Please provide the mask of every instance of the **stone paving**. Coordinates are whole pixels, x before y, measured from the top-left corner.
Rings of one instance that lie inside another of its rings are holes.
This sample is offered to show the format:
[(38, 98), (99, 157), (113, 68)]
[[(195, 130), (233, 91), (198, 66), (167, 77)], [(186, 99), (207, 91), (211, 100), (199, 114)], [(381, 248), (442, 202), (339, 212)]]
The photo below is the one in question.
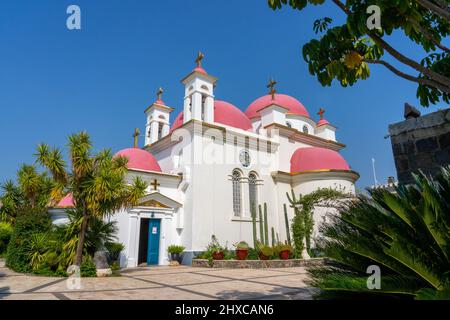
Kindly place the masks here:
[(4, 261), (0, 260), (0, 299), (7, 299), (20, 300), (24, 299), (93, 300), (104, 299), (108, 300), (117, 299), (187, 299), (205, 300), (210, 299), (250, 299), (260, 300), (269, 299), (311, 299), (314, 289), (305, 285), (306, 273), (303, 267), (268, 269), (214, 269), (182, 266), (174, 267), (165, 266), (151, 267), (142, 267), (122, 270), (121, 276), (104, 278), (81, 278), (81, 289), (72, 290), (68, 288), (65, 278), (35, 276), (16, 273), (4, 267)]

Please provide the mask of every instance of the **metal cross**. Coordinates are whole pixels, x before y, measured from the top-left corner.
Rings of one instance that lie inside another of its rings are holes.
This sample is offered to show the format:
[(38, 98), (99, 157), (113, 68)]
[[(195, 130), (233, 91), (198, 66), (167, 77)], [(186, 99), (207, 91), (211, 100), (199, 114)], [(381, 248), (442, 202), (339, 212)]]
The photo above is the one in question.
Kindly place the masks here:
[(201, 67), (201, 63), (204, 57), (205, 57), (203, 53), (200, 51), (199, 50), (198, 55), (195, 61), (197, 65), (197, 67)]
[(269, 93), (272, 97), (272, 100), (276, 99), (275, 98), (276, 89), (274, 88), (277, 83), (277, 82), (272, 79), (274, 78), (270, 78), (269, 81), (268, 85), (267, 83), (267, 88), (271, 89), (270, 90)]
[(163, 88), (160, 87), (157, 92), (157, 100), (161, 101), (162, 95), (164, 92)]
[(318, 113), (317, 113), (320, 117), (321, 121), (323, 118), (323, 114), (324, 116), (325, 110), (322, 108), (321, 107)]
[(134, 140), (134, 148), (137, 148), (138, 146), (138, 138), (140, 134), (140, 132), (139, 128), (135, 128), (135, 130), (132, 136), (133, 136)]

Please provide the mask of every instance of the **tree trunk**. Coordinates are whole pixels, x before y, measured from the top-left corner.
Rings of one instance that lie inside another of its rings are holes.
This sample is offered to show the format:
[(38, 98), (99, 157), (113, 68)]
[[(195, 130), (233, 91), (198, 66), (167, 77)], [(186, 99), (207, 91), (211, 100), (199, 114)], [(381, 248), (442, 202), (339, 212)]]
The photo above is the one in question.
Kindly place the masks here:
[(88, 216), (85, 212), (83, 215), (83, 220), (81, 226), (77, 247), (76, 255), (74, 264), (78, 266), (80, 266), (82, 262), (83, 251), (84, 247), (85, 236), (88, 224)]

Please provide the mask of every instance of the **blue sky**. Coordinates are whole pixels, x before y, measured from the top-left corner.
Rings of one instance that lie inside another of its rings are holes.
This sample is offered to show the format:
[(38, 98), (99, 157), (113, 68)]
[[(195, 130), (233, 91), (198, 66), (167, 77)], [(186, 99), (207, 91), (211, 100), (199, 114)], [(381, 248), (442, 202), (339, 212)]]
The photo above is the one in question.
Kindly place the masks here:
[[(135, 127), (145, 128), (144, 109), (155, 100), (155, 92), (160, 85), (165, 88), (164, 102), (175, 108), (174, 117), (182, 107), (183, 89), (180, 80), (192, 70), (198, 49), (205, 53), (204, 67), (210, 73), (220, 78), (215, 92), (217, 98), (231, 102), (243, 110), (256, 98), (266, 93), (266, 84), (270, 75), (278, 81), (277, 91), (294, 96), (301, 101), (316, 119), (319, 107), (327, 109), (326, 118), (338, 127), (337, 138), (348, 146), (342, 152), (352, 168), (362, 174), (357, 187), (362, 188), (373, 183), (371, 157), (375, 157), (378, 180), (383, 181), (390, 175), (396, 175), (389, 139), (384, 139), (389, 124), (403, 119), (403, 105), (406, 101), (418, 106), (415, 85), (398, 78), (382, 67), (373, 67), (370, 79), (344, 89), (338, 84), (324, 88), (308, 73), (306, 64), (301, 57), (301, 46), (314, 37), (312, 26), (315, 19), (328, 16), (343, 18), (340, 12), (331, 4), (298, 12), (287, 8), (274, 12), (267, 5), (267, 0), (178, 0), (174, 1), (114, 0), (76, 0), (66, 1), (4, 0), (0, 13), (0, 149), (2, 153), (0, 164), (0, 181), (12, 178), (21, 163), (31, 163), (36, 145), (41, 142), (64, 147), (69, 134), (85, 129), (89, 132), (97, 149), (108, 147), (115, 151), (132, 145), (132, 133)], [(66, 10), (69, 4), (80, 5), (82, 17), (82, 30), (70, 31), (66, 28)], [(399, 49), (415, 59), (424, 54), (398, 34), (389, 40)], [(421, 112), (435, 111), (437, 107), (432, 107)]]

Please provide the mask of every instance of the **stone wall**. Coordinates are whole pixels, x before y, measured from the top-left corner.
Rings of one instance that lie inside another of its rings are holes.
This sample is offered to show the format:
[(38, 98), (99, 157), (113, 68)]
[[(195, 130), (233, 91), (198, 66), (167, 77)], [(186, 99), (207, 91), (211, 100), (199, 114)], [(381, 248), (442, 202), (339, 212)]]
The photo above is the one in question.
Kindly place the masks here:
[(413, 182), (412, 173), (416, 173), (420, 170), (427, 174), (436, 175), (442, 166), (450, 165), (450, 109), (445, 109), (416, 118), (411, 118), (398, 123), (389, 125), (389, 132), (391, 139), (393, 153), (397, 172), (398, 180), (400, 184), (409, 184)]
[(230, 268), (234, 269), (243, 268), (250, 268), (254, 269), (265, 268), (276, 268), (299, 267), (307, 267), (321, 265), (330, 263), (328, 259), (320, 258), (312, 258), (310, 259), (300, 259), (278, 260), (214, 260), (210, 263), (208, 259), (192, 259), (192, 266), (195, 267), (223, 268)]

